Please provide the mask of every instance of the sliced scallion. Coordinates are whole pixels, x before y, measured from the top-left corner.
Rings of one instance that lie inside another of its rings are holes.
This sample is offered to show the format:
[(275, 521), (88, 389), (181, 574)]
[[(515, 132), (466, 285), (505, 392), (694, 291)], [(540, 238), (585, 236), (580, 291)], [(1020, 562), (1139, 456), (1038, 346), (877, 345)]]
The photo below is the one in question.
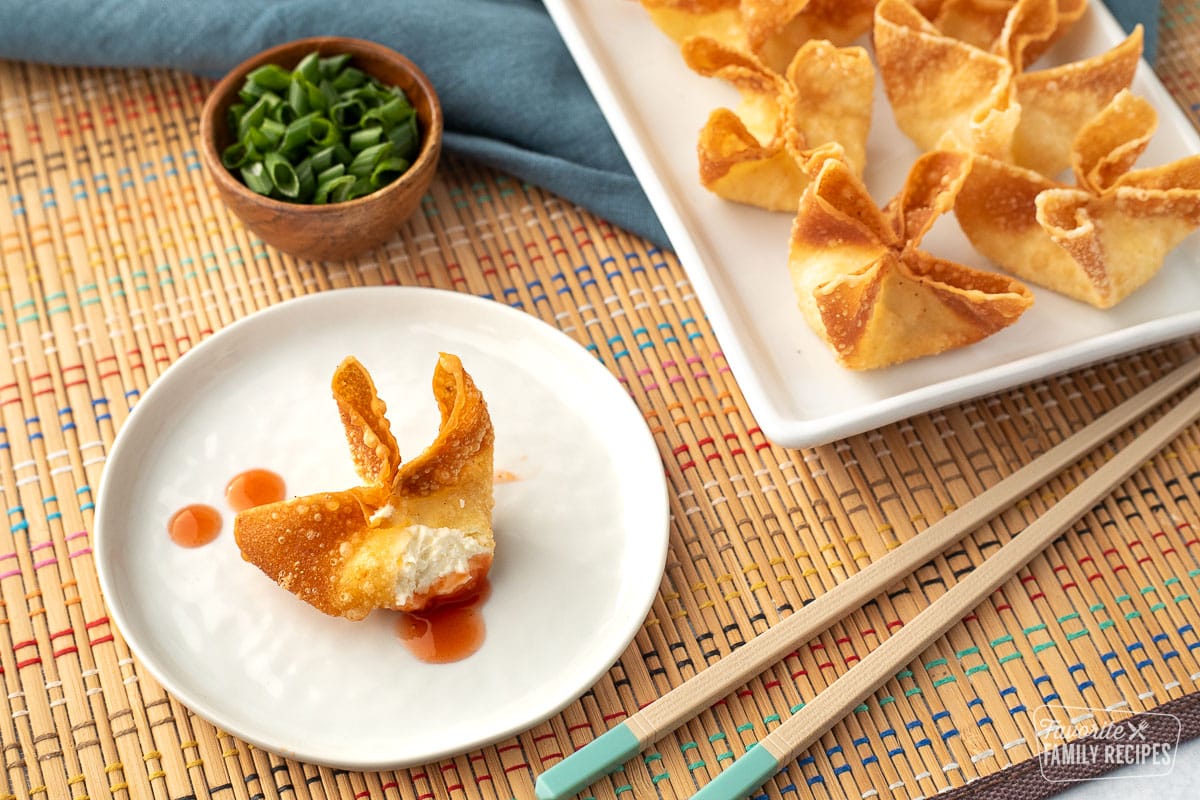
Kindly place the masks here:
[(420, 131), (415, 110), (401, 88), (386, 86), (351, 63), (350, 54), (325, 55), (316, 51), (306, 54), (291, 70), (270, 63), (250, 71), (227, 115), (227, 125), (236, 139), (221, 152), (221, 162), (255, 192), (282, 200), (306, 203), (344, 202), (384, 187), (409, 169), (419, 149)]

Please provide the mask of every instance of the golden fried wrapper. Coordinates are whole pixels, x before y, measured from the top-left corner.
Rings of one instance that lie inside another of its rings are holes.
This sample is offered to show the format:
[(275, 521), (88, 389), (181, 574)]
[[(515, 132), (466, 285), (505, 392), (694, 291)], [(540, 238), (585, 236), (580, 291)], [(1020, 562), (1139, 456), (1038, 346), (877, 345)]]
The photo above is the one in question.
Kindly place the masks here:
[(1087, 0), (931, 0), (919, 0), (913, 4), (943, 33), (980, 49), (1003, 56), (1019, 71), (1025, 69), (1068, 31), (1087, 9)]
[(954, 148), (1008, 159), (1020, 114), (1015, 98), (1014, 69), (1006, 59), (943, 34), (906, 0), (880, 0), (876, 8), (873, 41), (879, 70), (898, 128), (923, 151)]
[(866, 140), (869, 131), (874, 70), (863, 48), (839, 48), (825, 41), (810, 41), (800, 47), (784, 74), (777, 73), (752, 54), (707, 37), (691, 37), (680, 48), (687, 64), (699, 74), (724, 79), (738, 89), (742, 100), (737, 110), (717, 109), (710, 116), (700, 134), (697, 146), (700, 182), (708, 189), (723, 198), (772, 210), (794, 212), (808, 177), (799, 164), (816, 150), (834, 143), (842, 148), (856, 173), (861, 173), (866, 157)]
[(788, 131), (797, 137), (794, 143), (802, 157), (830, 143), (840, 144), (849, 165), (856, 175), (862, 175), (867, 159), (866, 145), (871, 123), (875, 76), (875, 69), (866, 50), (862, 47), (836, 46), (829, 42), (814, 40), (801, 46), (786, 70), (787, 83), (794, 88), (794, 104), (790, 109)]
[(699, 136), (697, 147), (700, 181), (708, 190), (725, 199), (774, 211), (793, 211), (808, 179), (782, 137), (764, 146), (750, 133), (740, 118), (729, 109), (717, 109), (711, 114)]
[(386, 403), (379, 397), (371, 376), (356, 359), (346, 359), (336, 369), (332, 381), (332, 389), (347, 438), (347, 442), (358, 474), (367, 485), (386, 485), (401, 463), (400, 452), (386, 416)]
[(1105, 53), (1083, 60), (1032, 72), (1023, 72), (1016, 77), (1016, 95), (1021, 108), (1021, 117), (1012, 142), (1014, 163), (1054, 177), (1070, 165), (1071, 148), (1080, 129), (1100, 112), (1121, 90), (1130, 88), (1141, 56), (1143, 40), (1143, 29), (1139, 26), (1120, 43)]
[(799, 306), (809, 325), (829, 344), (841, 364), (859, 370), (878, 368), (976, 343), (1016, 321), (1032, 303), (1032, 294), (1020, 282), (938, 258), (919, 249), (920, 242), (939, 216), (951, 207), (971, 164), (971, 156), (960, 152), (934, 151), (921, 156), (910, 171), (904, 189), (882, 210), (877, 207), (861, 180), (837, 157), (814, 158), (807, 163), (814, 176), (801, 201), (789, 244), (789, 267)]
[(808, 41), (821, 40), (846, 47), (869, 30), (876, 0), (639, 0), (658, 28), (680, 45), (692, 36), (706, 36), (731, 47), (747, 50), (777, 72), (783, 72), (801, 46)]
[(694, 36), (681, 43), (681, 54), (686, 65), (699, 75), (720, 79), (730, 84), (739, 92), (740, 100), (736, 113), (748, 132), (765, 145), (782, 138), (782, 131), (788, 122), (787, 118), (795, 89), (789, 85), (784, 75), (770, 68), (754, 55), (746, 50), (707, 36)]
[(824, 41), (838, 47), (848, 47), (870, 30), (876, 0), (742, 0), (741, 9), (748, 47), (767, 64), (780, 71), (784, 70), (800, 47), (809, 42)]
[[(881, 0), (876, 9), (874, 40), (881, 76), (899, 128), (922, 149), (962, 149), (1018, 164), (1052, 176), (1069, 166), (1070, 146), (1081, 126), (1132, 82), (1141, 53), (1142, 31), (1138, 28), (1110, 51), (1093, 57), (1037, 71), (1024, 70), (1034, 51), (1059, 34), (1060, 12), (1052, 0), (1023, 0), (1008, 4), (1004, 23), (985, 47), (949, 35), (927, 19), (908, 0)], [(947, 3), (941, 12), (942, 17), (960, 6), (971, 8), (986, 5), (1000, 11), (1003, 1), (966, 0), (962, 3)]]
[[(418, 456), (403, 465), (375, 386), (364, 367), (350, 356), (335, 371), (332, 388), (358, 473), (366, 483), (349, 489), (305, 496), (244, 510), (235, 516), (234, 535), (242, 556), (282, 587), (326, 614), (358, 620), (374, 609), (416, 610), (471, 590), (489, 573), (494, 551), (492, 527), (494, 434), (486, 403), (457, 356), (442, 353), (434, 370), (433, 393), (442, 416), (436, 439)], [(452, 556), (440, 564), (420, 563), (410, 544), (430, 534), (453, 536)]]
[(639, 0), (654, 24), (671, 39), (679, 44), (693, 36), (707, 36), (735, 46), (745, 45), (746, 37), (740, 6), (740, 0)]
[(1101, 308), (1111, 308), (1151, 279), (1160, 270), (1166, 255), (1200, 224), (1200, 154), (1162, 166), (1130, 171), (1157, 124), (1157, 115), (1149, 102), (1125, 90), (1079, 132), (1074, 149), (1075, 187), (1059, 183), (1031, 170), (985, 158), (979, 159), (955, 201), (955, 213), (963, 230), (977, 250), (1009, 272), (1025, 280)]

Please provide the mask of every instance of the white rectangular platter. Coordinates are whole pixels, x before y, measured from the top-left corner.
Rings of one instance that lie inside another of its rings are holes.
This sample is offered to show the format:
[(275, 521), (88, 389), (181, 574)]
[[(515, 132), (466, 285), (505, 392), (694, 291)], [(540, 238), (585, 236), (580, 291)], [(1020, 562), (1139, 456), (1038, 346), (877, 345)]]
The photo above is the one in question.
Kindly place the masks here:
[[(546, 5), (659, 216), (759, 426), (770, 440), (785, 447), (808, 447), (826, 443), (925, 412), (1200, 331), (1200, 234), (1193, 234), (1172, 252), (1156, 278), (1115, 308), (1102, 311), (1033, 286), (1035, 306), (1012, 326), (973, 346), (879, 370), (858, 373), (841, 367), (823, 342), (806, 325), (797, 308), (787, 268), (787, 244), (793, 217), (724, 201), (699, 184), (695, 150), (697, 135), (713, 108), (738, 106), (738, 92), (719, 80), (698, 75), (687, 68), (675, 44), (655, 26), (638, 0), (546, 0)], [(918, 151), (896, 127), (881, 85), (877, 81), (864, 181), (881, 206), (899, 189)], [(1144, 61), (1131, 88), (1156, 106), (1160, 126), (1137, 167), (1157, 165), (1200, 152), (1200, 135)], [(1121, 41), (1126, 35), (1102, 4), (1093, 0), (1085, 16), (1033, 69), (1099, 55)], [(968, 244), (950, 213), (924, 239), (923, 249), (970, 266), (995, 269)]]

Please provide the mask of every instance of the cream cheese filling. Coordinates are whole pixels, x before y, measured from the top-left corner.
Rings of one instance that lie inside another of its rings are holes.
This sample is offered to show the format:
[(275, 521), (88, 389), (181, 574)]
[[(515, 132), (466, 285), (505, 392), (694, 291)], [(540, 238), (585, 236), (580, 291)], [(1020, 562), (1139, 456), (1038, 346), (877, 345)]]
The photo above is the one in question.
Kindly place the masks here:
[(416, 595), (426, 591), (438, 580), (446, 575), (467, 572), (468, 563), (473, 556), (490, 552), (490, 548), (461, 530), (446, 527), (432, 528), (418, 523), (398, 530), (397, 534), (404, 542), (397, 555), (400, 563), (395, 586), (396, 601), (398, 605), (405, 605)]

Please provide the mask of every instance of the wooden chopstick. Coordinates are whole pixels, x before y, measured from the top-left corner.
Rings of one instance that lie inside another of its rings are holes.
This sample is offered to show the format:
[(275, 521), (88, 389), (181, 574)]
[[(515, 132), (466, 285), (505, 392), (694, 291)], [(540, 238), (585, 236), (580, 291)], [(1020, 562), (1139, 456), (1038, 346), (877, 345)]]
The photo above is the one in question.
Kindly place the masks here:
[[(540, 775), (535, 784), (539, 800), (556, 800), (572, 795), (765, 669), (857, 607), (894, 584), (1161, 403), (1200, 376), (1200, 359), (1193, 359), (1130, 398), (922, 532), (644, 708)], [(905, 663), (953, 625), (996, 586), (1037, 553), (1056, 533), (1082, 516), (1091, 505), (1200, 414), (1200, 390), (1196, 391), (1128, 448), (1094, 474), (1047, 513), (860, 662), (696, 795), (705, 799), (741, 797), (768, 779), (779, 767), (847, 713)]]
[(754, 790), (794, 758), (972, 610), (1076, 521), (1180, 432), (1200, 417), (1200, 389), (1196, 389), (1142, 434), (966, 576), (867, 655), (696, 794), (692, 800), (738, 800)]

